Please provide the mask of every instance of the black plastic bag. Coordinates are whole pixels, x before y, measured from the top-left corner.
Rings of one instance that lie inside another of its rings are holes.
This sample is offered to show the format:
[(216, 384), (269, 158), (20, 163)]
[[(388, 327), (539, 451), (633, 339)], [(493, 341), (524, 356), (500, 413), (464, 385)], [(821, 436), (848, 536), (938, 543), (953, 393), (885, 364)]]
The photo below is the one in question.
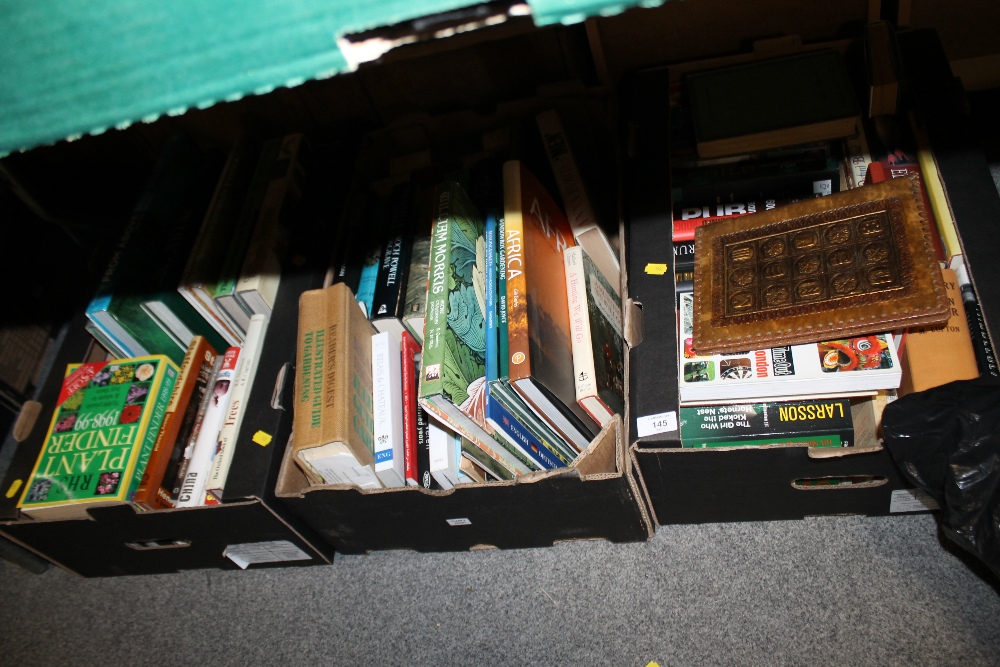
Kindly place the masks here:
[(1000, 378), (981, 378), (974, 380), (959, 381), (928, 390), (907, 395), (888, 405), (884, 412), (882, 421), (885, 443), (895, 461), (910, 482), (933, 497), (940, 507), (941, 528), (946, 537), (973, 554), (1000, 577)]

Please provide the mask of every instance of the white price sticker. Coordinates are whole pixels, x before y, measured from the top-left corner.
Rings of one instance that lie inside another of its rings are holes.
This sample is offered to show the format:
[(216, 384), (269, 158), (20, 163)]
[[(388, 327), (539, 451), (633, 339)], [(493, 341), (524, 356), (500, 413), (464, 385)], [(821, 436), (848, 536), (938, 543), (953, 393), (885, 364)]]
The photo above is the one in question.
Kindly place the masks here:
[(446, 519), (447, 523), (451, 526), (460, 526), (471, 525), (471, 521), (467, 518), (456, 518), (452, 519)]
[(671, 411), (655, 415), (651, 415), (637, 418), (637, 433), (638, 437), (642, 437), (676, 431), (678, 427), (676, 411)]
[(276, 541), (230, 545), (225, 550), (224, 555), (234, 562), (242, 569), (246, 569), (250, 564), (259, 563), (266, 563), (307, 560), (312, 557), (291, 542), (284, 540)]
[(922, 490), (916, 489), (900, 489), (892, 492), (890, 502), (890, 513), (897, 513), (920, 512), (940, 509), (934, 498)]

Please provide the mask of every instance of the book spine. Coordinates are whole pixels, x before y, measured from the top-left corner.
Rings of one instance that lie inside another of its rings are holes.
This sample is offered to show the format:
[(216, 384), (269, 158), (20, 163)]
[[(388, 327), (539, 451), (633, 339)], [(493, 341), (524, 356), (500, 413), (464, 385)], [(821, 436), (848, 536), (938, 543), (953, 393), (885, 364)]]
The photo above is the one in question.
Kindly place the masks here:
[(675, 208), (673, 220), (673, 229), (672, 238), (673, 242), (694, 241), (696, 227), (719, 220), (743, 216), (755, 213), (759, 210), (764, 211), (773, 209), (799, 200), (799, 198), (777, 198), (757, 201), (750, 201), (719, 203), (711, 203), (699, 205), (681, 205)]
[(1000, 377), (1000, 369), (977, 295), (969, 277), (968, 271), (963, 258), (959, 261), (954, 263), (954, 268), (961, 295), (977, 365), (980, 376)]
[(239, 359), (230, 394), (229, 405), (219, 433), (218, 446), (206, 485), (206, 492), (216, 502), (221, 502), (228, 474), (234, 457), (242, 422), (246, 413), (245, 405), (254, 381), (268, 325), (268, 316), (255, 314), (251, 319), (244, 344), (240, 349)]
[(172, 394), (161, 426), (157, 434), (153, 449), (132, 502), (145, 509), (154, 509), (158, 507), (157, 499), (159, 490), (189, 405), (194, 395), (203, 362), (209, 358), (214, 362), (215, 352), (204, 337), (196, 336), (188, 348), (181, 365), (176, 388)]
[(563, 129), (558, 113), (554, 110), (548, 110), (537, 115), (536, 119), (567, 217), (577, 242), (584, 246), (595, 263), (611, 283), (616, 284), (620, 275), (620, 263), (595, 215), (566, 134)]
[[(235, 298), (234, 291), (254, 228), (269, 185), (271, 175), (279, 155), (282, 139), (276, 138), (265, 142), (261, 149), (247, 194), (241, 207), (239, 217), (233, 229), (225, 258), (220, 267), (214, 296), (217, 301), (222, 297), (230, 296)], [(240, 327), (240, 331), (245, 331), (245, 325)]]
[(493, 427), (514, 447), (538, 469), (546, 470), (563, 467), (567, 464), (556, 456), (529, 430), (510, 412), (498, 400), (491, 400), (488, 407), (489, 412), (488, 419)]
[(528, 314), (526, 269), (523, 250), (524, 222), (521, 207), (520, 165), (516, 162), (506, 162), (503, 167), (504, 191), (504, 209), (505, 247), (508, 349), (508, 376), (513, 381), (531, 376), (531, 362), (528, 331)]
[(214, 382), (209, 402), (190, 456), (190, 460), (182, 482), (176, 505), (178, 507), (192, 507), (204, 505), (206, 484), (211, 471), (212, 462), (219, 445), (219, 436), (229, 405), (229, 401), (240, 355), (240, 347), (229, 347), (223, 356), (223, 363)]
[(374, 335), (371, 339), (372, 355), (371, 360), (373, 387), (374, 433), (374, 470), (385, 487), (405, 486), (403, 443), (403, 417), (400, 345), (388, 332)]
[(403, 331), (401, 345), (402, 404), (403, 412), (404, 458), (404, 475), (407, 485), (419, 486), (417, 427), (417, 377), (419, 372), (420, 354), (420, 347), (413, 335), (408, 331)]
[(497, 370), (498, 378), (505, 379), (509, 378), (509, 337), (507, 299), (507, 267), (505, 241), (506, 234), (505, 217), (501, 215), (497, 221), (497, 266), (496, 270), (497, 280), (496, 294), (497, 308), (496, 318), (497, 324)]
[(414, 204), (413, 190), (411, 185), (407, 183), (396, 188), (391, 195), (390, 219), (387, 233), (382, 244), (380, 262), (370, 313), (372, 321), (382, 318), (395, 318), (402, 322), (406, 296), (405, 292), (410, 261), (412, 238), (409, 222)]
[(436, 199), (438, 208), (431, 234), (431, 246), (421, 370), (419, 381), (419, 395), (423, 397), (440, 393), (443, 386), (441, 370), (444, 361), (445, 345), (444, 337), (447, 326), (448, 298), (448, 280), (450, 268), (450, 221), (448, 215), (450, 208), (451, 189), (442, 187), (437, 194)]
[(424, 331), (424, 320), (426, 311), (427, 289), (431, 242), (430, 225), (423, 226), (413, 237), (409, 267), (407, 273), (406, 299), (404, 309), (403, 321), (408, 330), (412, 333), (418, 342), (422, 343)]
[(303, 143), (301, 134), (292, 134), (283, 138), (278, 157), (280, 171), (269, 182), (249, 243), (234, 290), (245, 309), (252, 314), (270, 315), (280, 280), (281, 263), (288, 243), (292, 215), (290, 209), (301, 194), (301, 176), (302, 168), (299, 156)]
[(191, 459), (191, 455), (207, 411), (213, 399), (213, 388), (221, 370), (225, 355), (218, 353), (206, 378), (204, 391), (193, 421), (177, 462), (171, 486), (167, 487), (167, 479), (164, 480), (163, 488), (166, 492), (166, 497), (161, 499), (166, 507), (175, 507), (182, 488)]
[(145, 470), (154, 447), (158, 433), (162, 426), (179, 373), (178, 368), (169, 362), (164, 362), (165, 369), (161, 372), (159, 389), (153, 388), (157, 392), (154, 405), (149, 413), (149, 420), (143, 433), (141, 443), (126, 475), (129, 483), (124, 495), (126, 500), (132, 501), (144, 475)]
[(682, 446), (688, 448), (765, 444), (801, 442), (816, 442), (816, 446), (834, 446), (832, 442), (821, 442), (836, 436), (836, 446), (850, 446), (853, 442), (853, 426), (851, 406), (849, 399), (831, 399), (794, 402), (769, 402), (691, 407), (681, 407), (679, 417)]
[(597, 393), (589, 316), (588, 317), (586, 289), (583, 262), (583, 249), (577, 245), (564, 250), (566, 286), (569, 308), (571, 339), (576, 397), (578, 402)]
[(416, 416), (417, 460), (417, 477), (418, 485), (426, 489), (435, 489), (439, 487), (430, 472), (430, 453), (429, 432), (430, 420), (425, 410), (417, 403), (415, 412)]
[(856, 127), (856, 134), (843, 140), (844, 150), (844, 160), (849, 184), (851, 188), (861, 187), (865, 182), (867, 173), (867, 166), (872, 160), (865, 132), (862, 124), (858, 123)]

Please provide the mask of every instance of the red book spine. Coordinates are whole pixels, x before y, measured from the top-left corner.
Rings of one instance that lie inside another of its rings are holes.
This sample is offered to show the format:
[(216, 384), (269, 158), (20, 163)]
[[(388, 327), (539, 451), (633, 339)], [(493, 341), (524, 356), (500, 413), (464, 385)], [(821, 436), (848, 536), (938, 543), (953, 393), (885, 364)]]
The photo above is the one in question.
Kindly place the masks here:
[(416, 369), (419, 364), (417, 357), (421, 351), (421, 346), (409, 332), (404, 330), (402, 334), (401, 345), (402, 365), (401, 363), (404, 446), (404, 472), (406, 483), (409, 485), (420, 486), (419, 479), (417, 456), (418, 441), (417, 428), (417, 374)]

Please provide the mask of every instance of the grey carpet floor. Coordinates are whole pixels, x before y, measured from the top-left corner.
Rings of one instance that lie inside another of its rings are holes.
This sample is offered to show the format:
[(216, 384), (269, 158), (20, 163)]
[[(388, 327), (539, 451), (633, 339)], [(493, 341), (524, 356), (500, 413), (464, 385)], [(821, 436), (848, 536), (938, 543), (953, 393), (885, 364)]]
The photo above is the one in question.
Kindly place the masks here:
[(248, 571), (194, 571), (168, 575), (87, 580), (54, 568), (38, 576), (0, 560), (0, 663), (7, 665), (282, 665), (645, 665), (653, 660), (663, 667), (706, 665), (1000, 665), (1000, 596), (990, 575), (941, 544), (934, 516), (917, 515), (882, 518), (834, 517), (785, 522), (661, 527), (649, 543), (618, 545), (597, 541), (562, 544), (548, 549), (440, 554), (379, 552), (364, 556), (338, 556), (332, 566)]

